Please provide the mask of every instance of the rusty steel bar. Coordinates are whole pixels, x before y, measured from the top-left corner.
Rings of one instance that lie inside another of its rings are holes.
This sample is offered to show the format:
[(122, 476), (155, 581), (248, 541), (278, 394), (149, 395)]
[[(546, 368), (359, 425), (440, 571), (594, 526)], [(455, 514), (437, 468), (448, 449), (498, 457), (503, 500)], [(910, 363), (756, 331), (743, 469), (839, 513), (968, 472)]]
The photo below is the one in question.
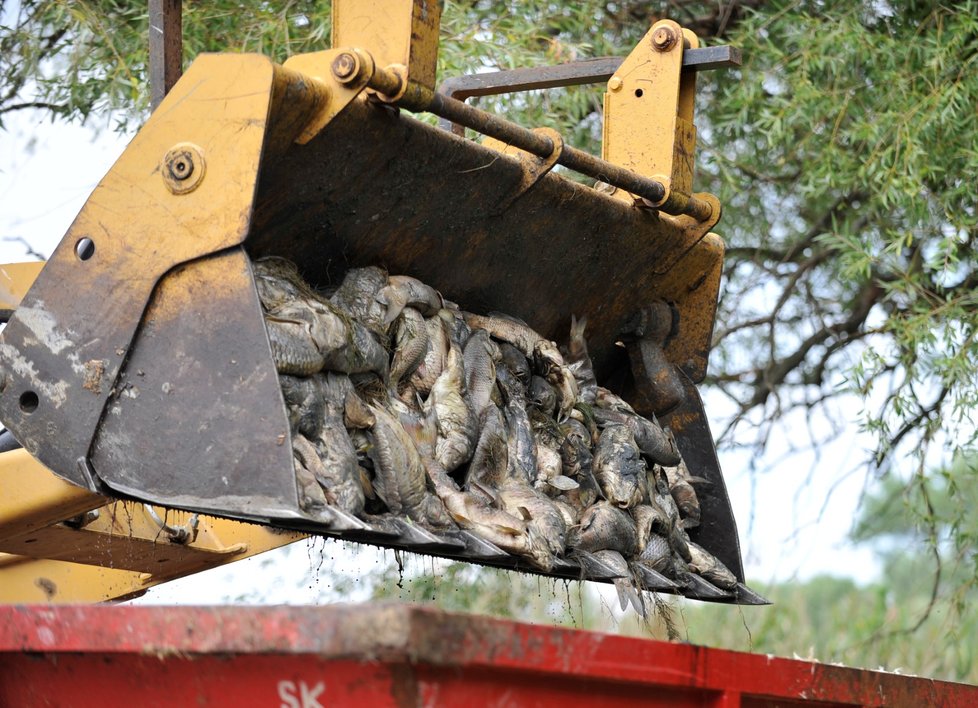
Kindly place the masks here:
[(149, 0), (149, 41), (151, 107), (154, 111), (182, 74), (182, 0)]
[[(553, 142), (547, 137), (500, 117), (441, 94), (434, 94), (426, 110), (436, 115), (507, 143), (538, 156), (545, 157), (551, 155), (554, 150)], [(581, 173), (623, 189), (653, 202), (660, 202), (665, 196), (665, 187), (659, 182), (639, 175), (565, 144), (558, 158), (557, 163)]]
[[(554, 151), (555, 147), (551, 139), (499, 116), (470, 106), (463, 102), (439, 93), (434, 93), (424, 110), (450, 121), (460, 124), (540, 157), (549, 157)], [(662, 202), (666, 195), (665, 187), (656, 180), (645, 177), (565, 144), (556, 160), (558, 164), (627, 191), (654, 203)], [(400, 86), (400, 77), (388, 69), (377, 67), (369, 81), (369, 86), (376, 91), (390, 95), (392, 88)], [(692, 195), (681, 213), (689, 215), (700, 221), (706, 221), (712, 214), (712, 206)]]
[[(469, 97), (486, 96), (541, 89), (607, 82), (625, 59), (619, 57), (601, 57), (550, 66), (517, 69), (458, 76), (445, 79), (438, 89), (440, 93), (459, 100), (464, 100)], [(686, 49), (683, 54), (682, 69), (702, 70), (735, 67), (741, 65), (741, 53), (738, 48), (729, 46)]]

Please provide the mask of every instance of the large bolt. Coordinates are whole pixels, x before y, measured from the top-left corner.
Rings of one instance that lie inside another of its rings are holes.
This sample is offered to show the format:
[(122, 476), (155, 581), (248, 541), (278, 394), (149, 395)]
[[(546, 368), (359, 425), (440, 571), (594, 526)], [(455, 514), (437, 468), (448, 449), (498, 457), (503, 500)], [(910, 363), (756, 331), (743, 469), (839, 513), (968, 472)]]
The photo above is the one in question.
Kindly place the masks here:
[(610, 80), (608, 84), (609, 90), (613, 92), (620, 91), (623, 85), (623, 82), (621, 78), (614, 75)]
[(336, 57), (333, 61), (331, 67), (334, 76), (339, 82), (346, 83), (351, 81), (355, 78), (359, 68), (359, 62), (356, 56), (349, 52), (343, 52)]
[(673, 29), (667, 26), (659, 27), (653, 34), (652, 39), (653, 47), (658, 51), (663, 52), (667, 51), (675, 45), (678, 39)]
[[(172, 193), (177, 195), (189, 193), (198, 187), (205, 174), (205, 166), (202, 148), (192, 143), (184, 142), (175, 145), (165, 154), (161, 164), (161, 174), (167, 187)], [(85, 260), (84, 249), (80, 251), (81, 240), (75, 250), (80, 259)]]

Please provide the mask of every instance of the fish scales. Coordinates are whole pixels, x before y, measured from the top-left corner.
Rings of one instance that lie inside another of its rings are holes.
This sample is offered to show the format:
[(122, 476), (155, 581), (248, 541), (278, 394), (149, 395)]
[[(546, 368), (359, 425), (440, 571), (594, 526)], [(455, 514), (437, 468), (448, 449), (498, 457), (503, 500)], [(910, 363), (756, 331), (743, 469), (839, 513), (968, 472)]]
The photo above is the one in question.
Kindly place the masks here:
[(624, 425), (609, 425), (602, 432), (594, 456), (593, 464), (594, 472), (605, 498), (619, 507), (626, 508), (640, 504), (647, 494), (646, 465), (640, 454), (630, 430)]
[(395, 390), (401, 379), (413, 373), (423, 361), (428, 350), (429, 338), (425, 320), (420, 312), (410, 307), (405, 307), (398, 318), (395, 337), (395, 348), (390, 367), (390, 379), (391, 385)]
[(466, 402), (464, 392), (465, 381), (461, 354), (456, 344), (452, 343), (450, 347), (444, 370), (435, 382), (424, 407), (425, 412), (435, 419), (438, 432), (435, 453), (436, 460), (450, 473), (462, 464), (470, 459), (478, 437), (478, 421)]

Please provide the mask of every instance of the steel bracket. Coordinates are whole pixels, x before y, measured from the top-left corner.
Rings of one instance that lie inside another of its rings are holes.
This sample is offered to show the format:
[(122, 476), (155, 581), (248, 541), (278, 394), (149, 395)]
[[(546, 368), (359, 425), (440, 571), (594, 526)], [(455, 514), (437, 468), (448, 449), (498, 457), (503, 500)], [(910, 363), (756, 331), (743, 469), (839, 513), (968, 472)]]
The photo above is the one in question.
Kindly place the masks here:
[[(645, 204), (674, 213), (683, 213), (691, 197), (696, 135), (693, 119), (696, 71), (683, 71), (683, 57), (687, 49), (694, 50), (699, 46), (695, 34), (670, 20), (661, 20), (654, 25), (608, 81), (604, 104), (603, 158), (660, 181), (666, 188), (664, 197), (659, 202)], [(619, 190), (615, 195), (620, 200), (643, 202), (634, 196)]]
[(483, 141), (483, 145), (509, 156), (516, 158), (519, 162), (522, 172), (522, 178), (514, 192), (500, 202), (497, 208), (497, 212), (502, 212), (511, 206), (516, 200), (530, 189), (557, 164), (564, 147), (563, 139), (556, 130), (544, 127), (535, 129), (534, 132), (544, 135), (550, 139), (554, 147), (550, 155), (544, 157), (540, 157), (490, 137), (486, 137)]

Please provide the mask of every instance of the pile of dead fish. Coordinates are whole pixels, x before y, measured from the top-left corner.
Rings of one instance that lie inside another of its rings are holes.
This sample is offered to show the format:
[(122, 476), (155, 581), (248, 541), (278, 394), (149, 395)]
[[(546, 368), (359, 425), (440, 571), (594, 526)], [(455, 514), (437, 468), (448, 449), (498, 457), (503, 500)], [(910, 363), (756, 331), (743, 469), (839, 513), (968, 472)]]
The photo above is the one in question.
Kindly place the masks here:
[(668, 430), (637, 414), (625, 401), (597, 384), (585, 344), (584, 321), (574, 321), (564, 350), (519, 320), (500, 314), (480, 315), (464, 312), (421, 281), (372, 268), (351, 269), (333, 292), (320, 292), (307, 285), (290, 262), (270, 257), (254, 262), (257, 287), (291, 425), (300, 506), (310, 514), (333, 507), (380, 528), (392, 518), (435, 531), (461, 528), (548, 573), (560, 559), (588, 556), (626, 572), (635, 562), (675, 580), (693, 572), (722, 588), (735, 588), (737, 579), (717, 560), (690, 541), (685, 530), (700, 523), (700, 509), (690, 475)]

